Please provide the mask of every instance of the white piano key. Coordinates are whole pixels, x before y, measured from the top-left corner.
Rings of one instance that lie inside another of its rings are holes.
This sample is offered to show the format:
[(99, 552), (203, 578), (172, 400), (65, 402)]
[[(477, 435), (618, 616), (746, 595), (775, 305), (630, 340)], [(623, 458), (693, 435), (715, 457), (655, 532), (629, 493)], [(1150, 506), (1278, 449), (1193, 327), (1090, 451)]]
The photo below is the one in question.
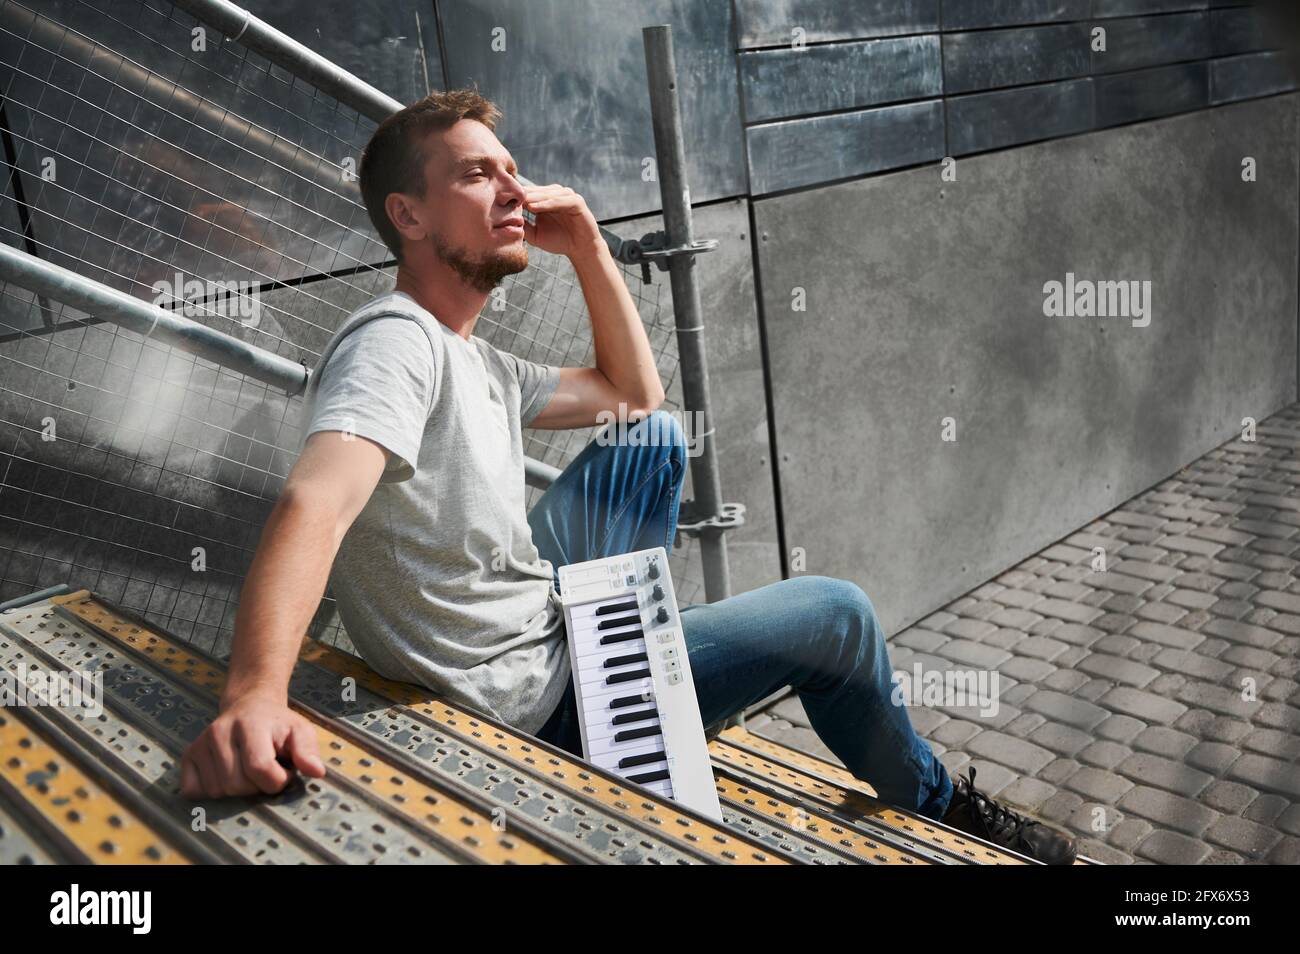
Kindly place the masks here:
[(618, 743), (614, 743), (612, 734), (594, 738), (589, 736), (589, 744), (592, 755), (605, 756), (616, 754), (619, 758), (650, 753), (664, 749), (664, 738), (661, 733)]

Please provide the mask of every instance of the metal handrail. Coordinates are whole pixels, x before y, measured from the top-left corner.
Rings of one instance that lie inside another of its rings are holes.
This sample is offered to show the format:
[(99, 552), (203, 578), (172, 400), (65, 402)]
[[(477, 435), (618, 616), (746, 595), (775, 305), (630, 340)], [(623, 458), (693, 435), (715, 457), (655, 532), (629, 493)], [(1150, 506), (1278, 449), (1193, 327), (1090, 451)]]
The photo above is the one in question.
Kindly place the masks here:
[[(107, 320), (140, 334), (195, 355), (282, 390), (289, 397), (301, 394), (306, 388), (311, 372), (306, 366), (207, 326), (185, 316), (135, 297), (0, 242), (0, 280), (87, 313), (100, 320)], [(530, 458), (525, 458), (525, 478), (529, 485), (545, 489), (559, 476), (559, 469)]]
[(302, 393), (310, 373), (305, 366), (193, 320), (0, 242), (0, 279), (159, 341), (204, 358), (281, 389), (290, 396)]

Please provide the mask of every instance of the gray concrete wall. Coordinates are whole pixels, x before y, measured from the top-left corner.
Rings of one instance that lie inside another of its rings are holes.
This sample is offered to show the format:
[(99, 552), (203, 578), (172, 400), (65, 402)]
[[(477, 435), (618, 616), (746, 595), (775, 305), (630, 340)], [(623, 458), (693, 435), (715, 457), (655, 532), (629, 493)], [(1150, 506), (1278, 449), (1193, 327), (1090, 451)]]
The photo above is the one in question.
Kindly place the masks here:
[[(1243, 417), (1261, 419), (1295, 397), (1297, 378), (1297, 95), (1291, 94), (959, 160), (956, 182), (942, 182), (938, 164), (756, 202), (760, 283), (769, 348), (785, 547), (805, 550), (807, 572), (847, 577), (864, 586), (891, 631), (918, 618), (1168, 475), (1240, 431)], [(1065, 280), (1067, 271), (1082, 279), (1152, 281), (1153, 311), (1147, 328), (1121, 318), (1045, 318), (1044, 282)], [(1242, 182), (1242, 158), (1257, 160), (1258, 182)], [(941, 419), (955, 418), (956, 442), (941, 441)], [(798, 288), (806, 290), (807, 312), (791, 310)]]

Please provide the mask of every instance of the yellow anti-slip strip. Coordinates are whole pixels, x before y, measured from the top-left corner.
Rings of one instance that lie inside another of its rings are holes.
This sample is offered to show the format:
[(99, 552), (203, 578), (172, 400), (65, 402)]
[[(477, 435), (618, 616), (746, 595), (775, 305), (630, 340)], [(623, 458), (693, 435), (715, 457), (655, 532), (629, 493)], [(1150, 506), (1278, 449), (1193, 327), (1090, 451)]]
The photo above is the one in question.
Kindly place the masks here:
[[(524, 836), (495, 829), (488, 815), (382, 760), (326, 727), (315, 713), (305, 707), (294, 706), (316, 726), (319, 747), (327, 767), (366, 789), (421, 826), (458, 845), (486, 863), (563, 864), (567, 861)], [(94, 626), (153, 659), (157, 663), (210, 693), (219, 694), (225, 683), (225, 672), (194, 656), (185, 649), (116, 615), (85, 590), (51, 599)]]
[[(788, 771), (792, 768), (805, 768), (823, 778), (836, 782), (845, 789), (858, 792), (873, 799), (877, 799), (877, 792), (867, 783), (857, 778), (840, 766), (825, 761), (807, 753), (786, 747), (736, 726), (728, 728), (719, 734), (718, 738), (752, 750), (765, 753), (786, 764), (781, 767)], [(1080, 856), (1075, 862), (1076, 865), (1089, 865), (1097, 862)], [(972, 841), (983, 849), (996, 852), (997, 848), (978, 841)], [(805, 783), (812, 786), (819, 785), (819, 780), (805, 777)], [(1008, 863), (1024, 863), (1015, 856), (1006, 855)], [(900, 817), (909, 817), (905, 812), (894, 812)], [(917, 817), (912, 820), (920, 825), (923, 819)]]
[[(341, 676), (352, 676), (357, 684), (396, 702), (454, 733), (481, 739), (504, 757), (543, 771), (548, 782), (576, 793), (583, 799), (609, 806), (622, 815), (649, 821), (663, 836), (730, 864), (782, 865), (795, 863), (712, 823), (680, 812), (667, 802), (631, 790), (591, 771), (590, 766), (565, 758), (439, 700), (417, 686), (387, 680), (355, 658), (307, 638), (298, 658)], [(225, 681), (224, 670), (192, 654), (188, 648), (116, 613), (89, 592), (84, 590), (50, 599), (79, 617), (194, 684), (218, 694)], [(320, 724), (312, 710), (297, 705), (302, 713)]]
[(1, 789), (7, 788), (82, 856), (77, 862), (97, 864), (185, 865), (191, 862), (157, 835), (142, 818), (88, 776), (49, 743), (24, 719), (33, 718), (32, 714), (21, 715), (18, 707), (0, 708), (0, 771)]
[[(717, 760), (821, 799), (850, 816), (870, 817), (876, 823), (885, 825), (918, 843), (938, 846), (980, 864), (1026, 864), (1025, 859), (974, 838), (960, 835), (932, 824), (927, 819), (889, 807), (878, 801), (872, 788), (842, 768), (750, 733), (738, 726), (726, 728), (710, 745), (710, 753)], [(755, 756), (754, 751), (770, 755), (774, 762)]]
[(827, 846), (846, 852), (867, 864), (928, 865), (935, 863), (931, 859), (909, 853), (874, 840), (864, 833), (848, 829), (804, 810), (794, 804), (774, 798), (766, 792), (758, 793), (742, 783), (725, 775), (716, 778), (718, 792), (721, 799), (743, 807), (749, 811), (763, 816), (774, 823), (816, 839)]

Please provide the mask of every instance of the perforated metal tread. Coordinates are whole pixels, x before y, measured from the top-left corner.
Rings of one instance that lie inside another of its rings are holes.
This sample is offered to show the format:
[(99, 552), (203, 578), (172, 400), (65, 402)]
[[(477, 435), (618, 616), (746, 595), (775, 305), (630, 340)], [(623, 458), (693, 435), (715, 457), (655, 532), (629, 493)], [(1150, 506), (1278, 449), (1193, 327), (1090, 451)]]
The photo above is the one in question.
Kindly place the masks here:
[[(757, 777), (770, 779), (780, 787), (810, 794), (833, 811), (844, 810), (852, 817), (865, 815), (893, 827), (901, 827), (910, 833), (918, 832), (927, 840), (972, 857), (972, 864), (1037, 864), (1034, 860), (992, 845), (933, 820), (889, 807), (880, 802), (874, 789), (865, 781), (858, 779), (842, 767), (750, 732), (740, 727), (728, 727), (709, 744), (716, 764), (743, 766)], [(1095, 860), (1081, 856), (1074, 863), (1081, 865), (1098, 864)]]
[[(385, 680), (357, 658), (308, 639), (304, 642), (290, 688), (294, 707), (315, 724), (328, 773), (324, 779), (299, 779), (278, 796), (193, 803), (177, 793), (179, 753), (211, 720), (225, 677), (225, 666), (158, 627), (84, 590), (0, 615), (0, 668), (73, 669), (102, 673), (106, 693), (103, 716), (79, 718), (76, 710), (28, 709), (22, 715), (61, 734), (88, 776), (135, 788), (147, 810), (143, 823), (185, 833), (194, 860), (254, 863), (346, 863), (883, 864), (1034, 864), (940, 824), (880, 805), (869, 786), (835, 766), (739, 729), (727, 729), (709, 745), (724, 818), (721, 824), (605, 772), (566, 752), (413, 685)], [(0, 793), (0, 853), (35, 862), (72, 860), (11, 789)], [(204, 831), (189, 833), (195, 806), (209, 810)]]
[[(749, 838), (731, 833), (704, 817), (662, 800), (653, 799), (639, 786), (608, 776), (569, 755), (487, 718), (447, 704), (419, 689), (420, 709), (401, 707), (363, 691), (374, 679), (400, 690), (416, 691), (416, 687), (384, 681), (356, 659), (307, 640), (290, 688), (295, 706), (324, 730), (352, 740), (377, 764), (400, 765), (407, 776), (421, 776), (427, 783), (485, 803), (513, 830), (543, 836), (563, 846), (573, 862), (650, 864), (733, 863), (783, 864), (788, 862)], [(225, 681), (223, 665), (134, 615), (82, 591), (53, 599), (55, 614), (86, 626), (171, 678), (215, 699)], [(349, 679), (355, 680), (355, 701), (348, 701)], [(327, 745), (321, 744), (328, 764), (332, 762)]]
[(44, 843), (47, 860), (81, 864), (183, 865), (199, 859), (210, 860), (194, 845), (181, 846), (175, 832), (166, 832), (145, 806), (82, 761), (74, 747), (32, 713), (39, 710), (14, 706), (0, 710), (0, 806), (12, 820), (25, 825), (24, 834), (29, 843)]
[[(186, 824), (193, 806), (202, 806), (214, 821), (215, 839), (195, 835), (194, 842), (221, 840), (247, 860), (382, 863), (514, 862), (527, 863), (565, 862), (572, 860), (505, 829), (489, 815), (385, 763), (354, 742), (322, 727), (318, 743), (329, 770), (326, 779), (300, 779), (278, 796), (256, 800), (230, 799), (200, 803), (180, 799), (174, 765), (181, 751), (206, 725), (216, 712), (216, 696), (182, 679), (168, 679), (169, 674), (53, 606), (34, 606), (15, 619), (12, 613), (0, 618), (0, 641), (12, 644), (0, 656), (8, 665), (22, 660), (30, 670), (46, 664), (103, 674), (106, 718), (131, 724), (171, 756), (170, 763), (133, 758), (134, 765), (117, 767), (156, 777), (147, 790), (167, 809), (184, 811)], [(103, 742), (83, 721), (81, 736), (88, 747), (103, 750)], [(32, 709), (46, 718), (58, 718), (60, 709)], [(111, 758), (100, 755), (106, 772), (113, 766)]]

